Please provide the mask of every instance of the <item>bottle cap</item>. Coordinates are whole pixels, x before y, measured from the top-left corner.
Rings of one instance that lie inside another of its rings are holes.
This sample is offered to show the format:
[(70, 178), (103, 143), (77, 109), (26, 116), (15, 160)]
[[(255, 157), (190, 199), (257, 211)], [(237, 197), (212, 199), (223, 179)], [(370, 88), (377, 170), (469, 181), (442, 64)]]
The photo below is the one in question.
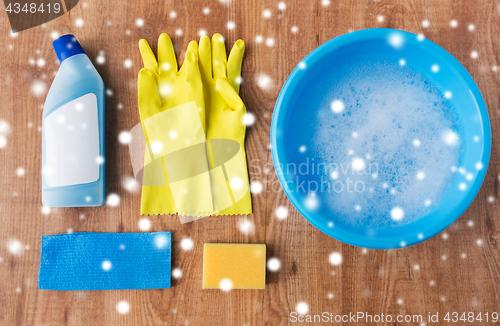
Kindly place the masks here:
[(68, 34), (60, 37), (53, 41), (53, 46), (60, 63), (61, 63), (66, 59), (74, 55), (82, 53), (85, 54), (84, 50), (76, 39), (74, 35)]

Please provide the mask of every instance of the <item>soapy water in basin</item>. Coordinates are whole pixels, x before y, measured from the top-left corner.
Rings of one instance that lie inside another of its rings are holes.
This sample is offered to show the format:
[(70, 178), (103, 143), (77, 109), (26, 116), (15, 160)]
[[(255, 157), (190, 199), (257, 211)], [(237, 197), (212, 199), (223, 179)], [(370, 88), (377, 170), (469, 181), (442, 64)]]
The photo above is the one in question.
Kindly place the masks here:
[(440, 91), (427, 77), (420, 74), (400, 62), (388, 62), (384, 60), (374, 60), (362, 66), (345, 65), (335, 74), (342, 77), (330, 81), (325, 89), (329, 90), (318, 102), (317, 114), (309, 122), (313, 129), (312, 138), (302, 144), (292, 141), (293, 145), (305, 158), (317, 175), (307, 177), (309, 181), (316, 180), (320, 185), (318, 189), (308, 188), (305, 203), (311, 209), (326, 205), (332, 216), (346, 224), (371, 228), (382, 228), (407, 224), (413, 222), (429, 213), (444, 197), (452, 182), (454, 172), (459, 164), (462, 151), (460, 144), (461, 132), (457, 117), (447, 99), (451, 94)]

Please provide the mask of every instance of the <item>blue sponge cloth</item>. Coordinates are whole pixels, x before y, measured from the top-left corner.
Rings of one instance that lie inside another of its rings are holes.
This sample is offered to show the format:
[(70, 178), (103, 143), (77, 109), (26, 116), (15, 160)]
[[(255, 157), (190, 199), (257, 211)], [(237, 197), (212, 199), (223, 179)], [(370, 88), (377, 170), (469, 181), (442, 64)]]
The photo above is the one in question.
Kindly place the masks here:
[(171, 262), (171, 232), (141, 233), (92, 233), (77, 233), (42, 236), (42, 245), (38, 289), (68, 291), (91, 290), (146, 289), (170, 288)]

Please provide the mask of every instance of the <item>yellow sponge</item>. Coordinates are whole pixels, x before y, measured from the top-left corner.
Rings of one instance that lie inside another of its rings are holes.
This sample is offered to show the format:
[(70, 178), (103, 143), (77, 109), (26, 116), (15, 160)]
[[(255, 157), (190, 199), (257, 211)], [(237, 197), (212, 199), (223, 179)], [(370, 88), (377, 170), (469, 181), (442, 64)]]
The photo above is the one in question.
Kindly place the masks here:
[(219, 243), (204, 243), (203, 270), (203, 289), (220, 289), (224, 290), (237, 289), (265, 289), (266, 244), (241, 244)]

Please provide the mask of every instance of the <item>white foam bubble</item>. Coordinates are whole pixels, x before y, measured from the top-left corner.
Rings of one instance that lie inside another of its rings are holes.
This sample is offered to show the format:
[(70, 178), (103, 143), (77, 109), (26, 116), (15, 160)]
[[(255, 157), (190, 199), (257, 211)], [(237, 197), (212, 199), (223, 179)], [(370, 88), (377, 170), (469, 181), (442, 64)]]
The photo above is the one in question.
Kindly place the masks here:
[[(388, 62), (370, 58), (370, 62), (362, 66), (355, 64), (344, 64), (334, 72), (339, 78), (328, 78), (328, 71), (321, 81), (325, 89), (330, 90), (323, 95), (318, 92), (313, 95), (319, 98), (312, 104), (322, 108), (313, 116), (304, 115), (296, 118), (315, 127), (313, 138), (309, 143), (297, 136), (297, 141), (290, 141), (291, 146), (307, 146), (307, 156), (316, 158), (318, 164), (324, 163), (329, 167), (325, 173), (330, 186), (344, 184), (343, 191), (322, 192), (320, 197), (321, 209), (327, 205), (336, 217), (349, 224), (382, 228), (407, 224), (425, 215), (434, 202), (438, 204), (450, 187), (454, 174), (448, 167), (459, 166), (462, 131), (455, 112), (443, 91), (435, 86), (426, 76), (412, 70), (410, 66), (401, 67), (397, 61)], [(398, 206), (402, 213), (391, 216), (390, 211)], [(359, 192), (353, 190), (356, 181)], [(353, 208), (357, 205), (363, 209), (357, 211)], [(346, 188), (349, 181), (350, 191)], [(338, 167), (330, 168), (334, 163)]]

